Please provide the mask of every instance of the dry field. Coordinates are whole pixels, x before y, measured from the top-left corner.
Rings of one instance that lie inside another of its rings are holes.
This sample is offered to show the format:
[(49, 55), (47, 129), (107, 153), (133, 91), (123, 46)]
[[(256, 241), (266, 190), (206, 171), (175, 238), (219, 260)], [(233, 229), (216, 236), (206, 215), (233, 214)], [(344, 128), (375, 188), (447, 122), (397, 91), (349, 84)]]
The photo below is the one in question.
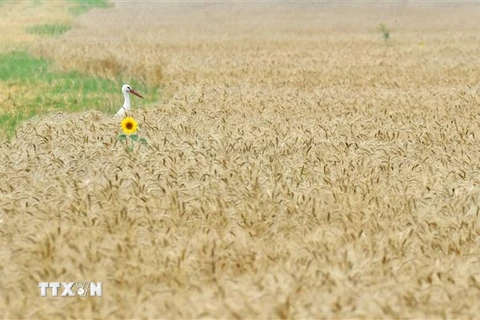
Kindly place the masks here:
[(67, 13), (68, 7), (65, 2), (53, 1), (45, 1), (40, 5), (39, 1), (8, 1), (0, 4), (0, 29), (4, 31), (0, 35), (0, 52), (4, 52), (8, 43), (8, 49), (14, 48), (17, 49), (22, 47), (34, 40), (41, 38), (41, 36), (25, 32), (25, 28), (31, 27), (39, 24), (50, 23), (67, 23), (71, 19)]
[[(480, 39), (479, 9), (478, 5), (390, 4), (215, 4), (131, 3), (119, 2), (107, 10), (94, 9), (76, 20), (73, 29), (59, 38), (42, 39), (33, 44), (35, 54), (54, 59), (58, 69), (75, 69), (114, 78), (123, 72), (163, 91), (158, 103), (133, 113), (148, 144), (129, 153), (116, 138), (121, 128), (106, 112), (94, 111), (77, 114), (58, 113), (35, 119), (19, 127), (13, 140), (0, 143), (0, 271), (0, 310), (5, 319), (100, 318), (211, 318), (234, 319), (295, 318), (308, 319), (477, 318), (480, 313), (480, 100), (478, 92)], [(39, 281), (103, 281), (103, 297), (40, 297)], [(386, 44), (377, 28), (382, 22), (391, 29), (391, 38)]]

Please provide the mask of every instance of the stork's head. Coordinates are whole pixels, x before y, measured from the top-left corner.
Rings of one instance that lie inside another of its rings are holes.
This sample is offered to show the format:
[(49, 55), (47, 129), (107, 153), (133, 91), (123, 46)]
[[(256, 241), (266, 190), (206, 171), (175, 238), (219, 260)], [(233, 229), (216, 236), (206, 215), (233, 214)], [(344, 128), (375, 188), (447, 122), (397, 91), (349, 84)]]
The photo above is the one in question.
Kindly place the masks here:
[(122, 87), (122, 91), (124, 94), (129, 93), (131, 93), (143, 99), (143, 96), (141, 95), (133, 89), (130, 85), (126, 84), (125, 83)]

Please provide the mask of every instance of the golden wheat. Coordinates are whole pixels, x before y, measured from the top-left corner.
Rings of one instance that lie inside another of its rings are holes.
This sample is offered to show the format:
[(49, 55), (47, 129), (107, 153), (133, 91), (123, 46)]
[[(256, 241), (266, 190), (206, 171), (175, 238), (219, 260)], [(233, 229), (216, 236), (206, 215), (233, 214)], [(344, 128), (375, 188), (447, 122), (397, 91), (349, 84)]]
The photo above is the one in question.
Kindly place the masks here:
[[(35, 52), (55, 59), (58, 68), (79, 69), (115, 77), (120, 70), (142, 78), (147, 84), (164, 86), (163, 98), (153, 107), (132, 112), (149, 144), (129, 153), (116, 137), (122, 131), (118, 123), (99, 111), (76, 114), (55, 113), (23, 124), (11, 141), (0, 144), (0, 228), (1, 250), (0, 308), (5, 318), (240, 318), (475, 318), (480, 311), (479, 226), (480, 177), (478, 140), (480, 136), (477, 83), (478, 24), (471, 21), (479, 9), (471, 6), (409, 5), (394, 9), (378, 5), (250, 4), (186, 4), (118, 3), (110, 10), (95, 10), (81, 17), (67, 36), (37, 43)], [(40, 298), (38, 281), (103, 281), (103, 298)], [(382, 22), (393, 29), (390, 43), (385, 43), (375, 28)]]

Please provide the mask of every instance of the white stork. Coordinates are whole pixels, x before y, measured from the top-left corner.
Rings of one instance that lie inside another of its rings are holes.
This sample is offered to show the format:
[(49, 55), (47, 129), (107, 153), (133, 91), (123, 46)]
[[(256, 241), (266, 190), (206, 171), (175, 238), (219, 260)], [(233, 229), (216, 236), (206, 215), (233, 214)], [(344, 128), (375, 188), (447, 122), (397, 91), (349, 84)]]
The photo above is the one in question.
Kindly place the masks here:
[(131, 106), (129, 93), (131, 93), (143, 99), (143, 96), (141, 95), (133, 89), (130, 85), (126, 84), (125, 83), (122, 87), (122, 92), (124, 96), (124, 102), (123, 106), (119, 109), (115, 116), (116, 117), (125, 117), (126, 113), (130, 110)]

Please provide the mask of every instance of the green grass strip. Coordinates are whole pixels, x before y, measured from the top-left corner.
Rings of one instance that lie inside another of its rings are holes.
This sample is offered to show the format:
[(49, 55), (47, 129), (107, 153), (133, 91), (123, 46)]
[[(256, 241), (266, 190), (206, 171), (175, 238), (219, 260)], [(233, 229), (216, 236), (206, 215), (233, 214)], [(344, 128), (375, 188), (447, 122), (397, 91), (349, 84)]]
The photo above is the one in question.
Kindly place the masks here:
[(72, 2), (76, 4), (77, 5), (69, 9), (70, 14), (74, 15), (72, 16), (77, 16), (84, 13), (93, 8), (107, 8), (110, 6), (106, 0), (69, 0)]
[(0, 56), (0, 80), (6, 81), (7, 80), (27, 82), (28, 81), (35, 81), (43, 77), (51, 65), (48, 61), (34, 58), (25, 52), (11, 52)]
[(70, 30), (71, 26), (63, 24), (46, 24), (44, 25), (40, 25), (29, 27), (26, 29), (28, 33), (44, 35), (48, 35), (52, 36), (56, 35), (60, 35)]

